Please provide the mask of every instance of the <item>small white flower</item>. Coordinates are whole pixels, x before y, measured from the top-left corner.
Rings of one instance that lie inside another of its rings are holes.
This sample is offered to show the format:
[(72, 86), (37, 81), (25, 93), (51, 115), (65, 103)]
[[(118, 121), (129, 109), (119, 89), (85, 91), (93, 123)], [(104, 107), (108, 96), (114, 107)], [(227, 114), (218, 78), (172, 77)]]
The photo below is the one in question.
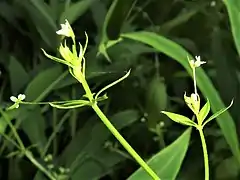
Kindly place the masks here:
[(190, 60), (189, 62), (191, 67), (194, 68), (202, 66), (200, 65), (207, 63), (205, 61), (201, 61), (201, 57), (199, 56), (195, 56), (195, 60)]
[(205, 61), (201, 61), (201, 60), (200, 56), (195, 56), (196, 61), (195, 62), (195, 67), (197, 67), (202, 66), (200, 65), (207, 63)]
[(62, 35), (68, 37), (72, 37), (73, 39), (74, 35), (74, 34), (70, 25), (68, 21), (66, 20), (65, 19), (65, 24), (61, 24), (61, 29), (55, 32), (59, 35)]
[(24, 100), (26, 97), (24, 94), (19, 94), (18, 97), (12, 96), (11, 95), (10, 100), (14, 102), (16, 105), (15, 107), (18, 108), (19, 106), (19, 102)]

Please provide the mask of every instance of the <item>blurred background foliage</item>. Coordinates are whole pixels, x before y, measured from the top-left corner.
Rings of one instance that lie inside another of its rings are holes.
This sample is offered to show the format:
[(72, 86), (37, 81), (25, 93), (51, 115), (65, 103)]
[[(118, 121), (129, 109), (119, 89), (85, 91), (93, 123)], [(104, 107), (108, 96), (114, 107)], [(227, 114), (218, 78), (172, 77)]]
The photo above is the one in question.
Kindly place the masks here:
[[(3, 108), (11, 104), (9, 97), (22, 93), (26, 94), (26, 101), (48, 101), (78, 99), (84, 94), (80, 85), (66, 72), (67, 68), (48, 59), (43, 55), (41, 48), (54, 55), (59, 56), (57, 49), (61, 40), (55, 33), (66, 18), (71, 24), (79, 42), (85, 43), (85, 31), (89, 37), (89, 44), (86, 55), (87, 79), (93, 91), (97, 91), (104, 86), (122, 76), (127, 70), (131, 69), (131, 75), (121, 83), (108, 90), (108, 99), (101, 104), (102, 109), (123, 135), (145, 160), (160, 152), (159, 163), (155, 165), (161, 175), (166, 179), (193, 180), (202, 180), (204, 176), (203, 155), (200, 141), (197, 133), (193, 128), (190, 141), (186, 140), (185, 145), (179, 138), (187, 127), (176, 124), (160, 113), (161, 110), (172, 111), (186, 115), (191, 118), (192, 114), (184, 103), (183, 98), (184, 92), (191, 93), (193, 89), (193, 82), (186, 68), (188, 53), (201, 56), (207, 63), (199, 73), (201, 96), (208, 97), (215, 106), (214, 112), (224, 104), (228, 105), (233, 97), (234, 104), (227, 115), (207, 126), (205, 130), (210, 160), (210, 179), (223, 180), (235, 180), (240, 179), (239, 173), (240, 169), (238, 138), (240, 134), (239, 97), (239, 73), (240, 65), (238, 40), (240, 23), (240, 2), (232, 0), (228, 2), (203, 0), (44, 0), (1, 0), (0, 5), (0, 60), (1, 74), (0, 78), (1, 88), (0, 93), (1, 107)], [(37, 159), (44, 164), (42, 159), (48, 154), (52, 154), (55, 166), (63, 166), (71, 169), (71, 178), (88, 180), (97, 179), (126, 179), (137, 170), (138, 166), (112, 136), (90, 108), (85, 108), (66, 110), (60, 110), (41, 105), (27, 106), (22, 105), (19, 109), (9, 112), (8, 116), (15, 125), (26, 146), (36, 145), (31, 149)], [(7, 154), (15, 150), (13, 146), (1, 137), (0, 179), (11, 180), (46, 179), (25, 157), (6, 157)], [(1, 133), (11, 134), (2, 117), (0, 118)], [(150, 31), (154, 34), (144, 34)]]

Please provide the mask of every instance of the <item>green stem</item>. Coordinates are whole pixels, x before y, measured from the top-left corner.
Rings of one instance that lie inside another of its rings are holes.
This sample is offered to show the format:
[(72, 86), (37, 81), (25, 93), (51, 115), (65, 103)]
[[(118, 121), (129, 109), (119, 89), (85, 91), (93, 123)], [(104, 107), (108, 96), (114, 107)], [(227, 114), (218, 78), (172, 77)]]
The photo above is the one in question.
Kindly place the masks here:
[(112, 124), (101, 110), (95, 102), (92, 106), (92, 107), (96, 113), (102, 121), (110, 131), (117, 139), (129, 153), (141, 166), (154, 180), (160, 180), (160, 178), (158, 176), (146, 163), (136, 152), (128, 143), (121, 135), (118, 131)]
[(37, 161), (36, 160), (32, 155), (32, 153), (28, 151), (25, 151), (25, 155), (35, 166), (45, 174), (48, 178), (52, 180), (56, 180), (56, 178), (52, 176), (50, 172), (48, 171)]
[(194, 87), (194, 92), (197, 96), (197, 86), (196, 79), (196, 75), (195, 66), (193, 69), (193, 73)]
[(93, 102), (95, 101), (92, 93), (88, 85), (86, 80), (85, 79), (82, 81), (82, 85), (90, 102), (92, 102), (92, 107), (98, 116), (109, 130), (116, 138), (128, 152), (139, 164), (154, 180), (160, 180), (160, 178), (158, 176), (146, 163), (137, 153), (128, 143), (122, 136), (118, 131), (112, 124), (105, 115), (99, 107), (98, 108), (97, 102)]
[(198, 129), (200, 136), (202, 144), (204, 159), (205, 175), (205, 180), (209, 180), (209, 164), (207, 148), (205, 139), (202, 127), (200, 128), (198, 128)]

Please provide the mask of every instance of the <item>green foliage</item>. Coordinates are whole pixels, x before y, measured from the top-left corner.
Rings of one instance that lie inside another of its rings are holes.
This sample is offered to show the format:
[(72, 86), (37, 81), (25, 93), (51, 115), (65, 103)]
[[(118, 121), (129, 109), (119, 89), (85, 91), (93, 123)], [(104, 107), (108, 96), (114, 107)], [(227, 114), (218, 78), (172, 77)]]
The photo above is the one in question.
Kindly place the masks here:
[[(184, 158), (187, 150), (188, 148), (191, 132), (191, 128), (189, 128), (176, 140), (171, 144), (167, 147), (155, 155), (148, 161), (149, 165), (153, 168), (162, 179), (176, 179), (178, 172), (179, 171)], [(142, 179), (146, 180), (149, 179), (146, 175), (146, 173), (142, 170), (144, 169), (139, 169), (133, 173), (128, 179), (129, 180), (133, 180), (137, 179), (141, 180)]]
[[(163, 37), (150, 32), (133, 32), (135, 33), (123, 34), (122, 37), (128, 38), (142, 42), (150, 45), (155, 48), (159, 51), (164, 53), (176, 60), (191, 74), (191, 68), (188, 64), (188, 61), (185, 56), (189, 56), (187, 52), (181, 47), (177, 44)], [(199, 69), (196, 78), (198, 84), (197, 84), (199, 88), (204, 95), (204, 96), (208, 98), (212, 105), (212, 110), (214, 114), (220, 109), (224, 108), (222, 101), (207, 75), (206, 75), (202, 69)], [(237, 136), (236, 132), (236, 128), (230, 114), (226, 113), (217, 119), (217, 121), (222, 130), (222, 131), (234, 154), (240, 163), (240, 158), (239, 145)]]
[[(205, 67), (196, 69), (197, 84), (202, 108), (199, 112), (199, 119), (202, 119), (210, 163), (210, 179), (223, 180), (238, 180), (240, 172), (239, 137), (239, 105), (240, 65), (239, 61), (240, 47), (239, 19), (240, 5), (238, 0), (210, 1), (138, 0), (68, 0), (64, 1), (56, 0), (42, 1), (28, 0), (5, 0), (0, 3), (0, 102), (1, 109), (0, 126), (0, 179), (22, 180), (28, 178), (38, 180), (53, 179), (57, 176), (62, 178), (83, 179), (150, 179), (146, 172), (140, 167), (134, 161), (91, 109), (91, 105), (81, 84), (69, 74), (67, 67), (52, 61), (45, 56), (41, 49), (53, 57), (61, 58), (58, 48), (63, 39), (55, 33), (67, 18), (76, 34), (76, 44), (85, 42), (84, 32), (88, 34), (89, 44), (85, 53), (86, 71), (86, 79), (92, 92), (102, 93), (97, 95), (98, 104), (110, 121), (142, 158), (154, 169), (161, 179), (203, 180), (203, 157), (198, 137), (194, 135), (196, 128), (188, 129), (182, 134), (185, 127), (168, 119), (179, 121), (179, 114), (184, 115), (185, 124), (195, 126), (196, 121), (191, 119), (192, 113), (185, 104), (183, 95), (192, 91), (192, 73), (187, 57), (199, 55), (207, 62)], [(16, 109), (9, 97), (25, 93), (27, 101), (19, 102), (20, 107)], [(131, 69), (130, 75), (116, 85), (116, 79), (124, 76)], [(50, 153), (52, 157), (52, 161), (44, 161)], [(234, 97), (234, 103), (228, 111), (229, 103)], [(213, 119), (220, 114), (217, 120), (218, 127)], [(71, 47), (71, 42), (67, 41), (67, 46)], [(162, 114), (161, 111), (173, 113)], [(5, 109), (10, 106), (15, 109)], [(16, 131), (20, 138), (16, 138)], [(42, 101), (40, 104), (33, 104)]]

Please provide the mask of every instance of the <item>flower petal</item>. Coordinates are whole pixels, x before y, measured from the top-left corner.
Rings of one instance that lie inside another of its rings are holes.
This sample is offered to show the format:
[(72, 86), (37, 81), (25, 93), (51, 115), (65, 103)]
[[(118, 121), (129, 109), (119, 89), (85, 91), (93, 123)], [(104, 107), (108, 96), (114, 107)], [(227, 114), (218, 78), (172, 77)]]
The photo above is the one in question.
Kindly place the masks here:
[(201, 57), (199, 56), (195, 56), (196, 61), (201, 61)]
[(17, 102), (18, 99), (14, 96), (11, 96), (10, 99), (11, 101), (16, 102)]
[(27, 97), (23, 94), (19, 94), (18, 97), (18, 99), (22, 101), (23, 100)]

